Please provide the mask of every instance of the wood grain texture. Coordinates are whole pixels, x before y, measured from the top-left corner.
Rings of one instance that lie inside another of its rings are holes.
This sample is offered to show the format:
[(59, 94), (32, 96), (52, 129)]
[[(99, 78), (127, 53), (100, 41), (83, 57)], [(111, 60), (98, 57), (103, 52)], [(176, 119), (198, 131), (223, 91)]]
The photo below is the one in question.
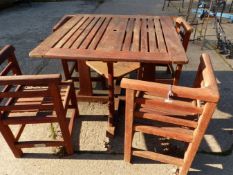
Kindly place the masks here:
[(187, 60), (185, 52), (182, 47), (175, 29), (172, 22), (169, 17), (142, 16), (116, 15), (99, 15), (81, 14), (79, 15), (74, 15), (69, 17), (64, 24), (57, 28), (55, 32), (30, 53), (30, 57), (71, 59), (82, 60), (115, 61), (119, 61), (163, 63), (178, 63), (183, 64), (187, 63)]

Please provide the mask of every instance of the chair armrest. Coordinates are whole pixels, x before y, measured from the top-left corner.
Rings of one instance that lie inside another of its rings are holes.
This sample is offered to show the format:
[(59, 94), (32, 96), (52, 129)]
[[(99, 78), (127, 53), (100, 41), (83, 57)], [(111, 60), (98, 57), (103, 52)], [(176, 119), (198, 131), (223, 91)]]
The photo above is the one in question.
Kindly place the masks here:
[(66, 15), (62, 17), (54, 26), (52, 30), (53, 30), (54, 33), (57, 29), (58, 29), (64, 24), (71, 18), (75, 15)]
[(0, 85), (26, 85), (30, 86), (37, 85), (44, 85), (46, 86), (52, 83), (59, 84), (61, 81), (61, 75), (59, 74), (51, 74), (47, 75), (23, 75), (15, 76), (17, 75), (9, 76), (1, 76), (0, 79)]
[(0, 50), (0, 64), (2, 64), (5, 60), (9, 58), (9, 56), (13, 54), (15, 50), (15, 48), (11, 45), (7, 45), (5, 46), (1, 49)]
[[(174, 95), (175, 96), (183, 98), (193, 99), (204, 100), (204, 101), (217, 102), (219, 98), (219, 94), (217, 93), (213, 93), (213, 91), (212, 89), (207, 87), (205, 88), (192, 88), (188, 87), (178, 86), (173, 85), (172, 88), (172, 92)], [(135, 80), (123, 78), (121, 82), (121, 87), (124, 88), (133, 90), (138, 91), (142, 91), (152, 93), (158, 93), (164, 96), (167, 96), (168, 92), (170, 89), (170, 85), (163, 84), (154, 82), (150, 82), (138, 80)]]
[(175, 20), (176, 23), (183, 24), (183, 26), (187, 32), (188, 32), (192, 33), (193, 29), (193, 28), (185, 19), (181, 17), (177, 17)]

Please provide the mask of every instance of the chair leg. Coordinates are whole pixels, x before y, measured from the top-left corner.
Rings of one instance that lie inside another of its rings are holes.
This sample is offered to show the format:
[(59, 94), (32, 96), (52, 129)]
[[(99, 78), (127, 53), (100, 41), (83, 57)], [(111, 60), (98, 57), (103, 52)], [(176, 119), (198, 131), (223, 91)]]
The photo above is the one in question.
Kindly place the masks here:
[(199, 138), (202, 138), (198, 136), (198, 139), (197, 137), (193, 139), (197, 140), (199, 141), (197, 141), (189, 144), (189, 145), (186, 152), (185, 153), (183, 166), (181, 167), (179, 171), (179, 175), (187, 175), (187, 174), (189, 170), (189, 168), (190, 168), (195, 156), (199, 146), (201, 139)]
[(66, 120), (61, 119), (61, 117), (65, 117), (60, 115), (59, 115), (56, 117), (60, 118), (59, 121), (59, 123), (62, 134), (65, 145), (66, 150), (68, 154), (73, 154), (74, 151), (73, 150), (71, 136), (68, 129), (67, 130)]
[(0, 120), (0, 130), (2, 134), (2, 135), (6, 141), (8, 145), (12, 151), (13, 153), (16, 158), (20, 158), (21, 157), (23, 153), (21, 149), (17, 148), (14, 143), (15, 141), (14, 135), (13, 134), (11, 130), (8, 126), (4, 125)]
[(177, 65), (174, 77), (173, 84), (174, 85), (178, 85), (179, 82), (182, 69), (182, 65)]
[(50, 87), (51, 94), (52, 94), (54, 98), (53, 97), (54, 104), (54, 108), (56, 112), (57, 117), (60, 128), (63, 138), (65, 145), (66, 150), (68, 154), (73, 154), (73, 150), (71, 136), (69, 132), (69, 131), (66, 120), (66, 114), (63, 105), (60, 100), (61, 98), (58, 87), (56, 85), (52, 84)]
[(131, 161), (132, 154), (132, 150), (133, 132), (133, 115), (134, 103), (134, 99), (135, 91), (133, 90), (127, 90), (126, 93), (126, 99), (129, 100), (129, 103), (127, 103), (125, 111), (126, 111), (125, 120), (125, 133), (124, 150), (124, 161), (129, 162)]

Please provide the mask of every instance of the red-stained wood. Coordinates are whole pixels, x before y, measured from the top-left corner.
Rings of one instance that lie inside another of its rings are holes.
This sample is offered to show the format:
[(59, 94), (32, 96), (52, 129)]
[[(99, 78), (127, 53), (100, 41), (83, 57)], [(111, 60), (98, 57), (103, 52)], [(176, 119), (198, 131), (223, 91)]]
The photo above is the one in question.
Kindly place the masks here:
[(128, 22), (127, 28), (125, 32), (126, 32), (125, 35), (124, 42), (122, 46), (122, 49), (121, 50), (125, 51), (129, 51), (131, 48), (132, 41), (133, 37), (134, 21), (134, 19), (130, 18)]
[(148, 32), (147, 34), (148, 30), (148, 26), (147, 19), (142, 19), (141, 30), (141, 36), (140, 34), (141, 38), (140, 36), (141, 42), (140, 40), (141, 45), (140, 50), (143, 54), (143, 52), (147, 52), (149, 51), (148, 47), (149, 49), (148, 44), (149, 44), (148, 41)]
[(175, 140), (187, 142), (192, 142), (193, 137), (192, 136), (192, 131), (187, 129), (184, 129), (176, 127), (158, 127), (152, 126), (138, 125), (134, 125), (134, 126), (133, 130), (136, 131), (149, 134), (160, 136), (167, 138), (175, 139)]
[(127, 26), (128, 20), (126, 19), (117, 18), (113, 18), (110, 23), (96, 49), (96, 50), (105, 51), (110, 51), (108, 52), (115, 51), (119, 51), (121, 50), (121, 46), (123, 42), (124, 37), (126, 28)]
[(92, 96), (90, 95), (94, 94), (92, 92), (92, 87), (90, 72), (90, 68), (87, 66), (85, 61), (78, 61), (78, 67), (79, 73), (81, 76), (79, 77), (80, 87), (79, 94), (86, 95)]
[[(126, 96), (125, 127), (125, 134), (124, 151), (125, 161), (129, 162), (131, 159), (131, 155), (137, 156), (150, 159), (173, 164), (180, 166), (179, 175), (187, 175), (196, 154), (199, 146), (218, 103), (220, 96), (218, 90), (217, 84), (210, 58), (207, 54), (202, 54), (199, 65), (194, 84), (194, 87), (171, 86), (159, 83), (128, 79), (123, 79), (121, 83), (121, 88), (126, 88), (126, 92), (138, 92), (139, 97), (135, 97), (135, 93), (131, 93), (131, 96)], [(188, 146), (183, 157), (181, 158), (176, 158), (174, 154), (169, 156), (153, 152), (138, 150), (132, 151), (133, 133), (134, 131), (162, 137), (179, 141), (188, 144)], [(168, 98), (169, 90), (172, 95)], [(151, 122), (143, 122), (143, 120), (148, 120)], [(135, 118), (139, 118), (141, 120), (135, 120)]]
[(105, 52), (107, 51), (98, 50), (78, 49), (63, 49), (51, 48), (45, 55), (45, 57), (52, 58), (57, 59), (55, 58), (66, 59), (89, 60), (95, 61), (116, 62), (120, 61), (127, 62), (134, 62), (155, 63), (159, 63), (163, 64), (170, 63), (171, 61), (170, 57), (165, 53), (152, 53), (146, 52), (148, 53), (138, 52), (117, 51)]
[[(155, 65), (158, 66), (163, 66), (167, 67), (167, 72), (171, 73), (171, 78), (164, 78), (162, 79), (156, 78), (155, 82), (164, 82), (168, 84), (171, 84), (178, 85), (180, 77), (182, 70), (182, 64), (179, 64), (179, 60), (181, 60), (178, 55), (182, 54), (180, 49), (180, 51), (179, 52), (180, 46), (177, 45), (179, 48), (175, 48), (177, 46), (170, 45), (167, 45), (168, 50), (170, 53), (176, 51), (177, 51), (181, 54), (178, 54), (175, 59), (178, 64), (177, 63), (175, 71), (172, 64), (161, 65)], [(181, 17), (179, 17), (175, 19), (175, 26), (176, 32), (181, 40), (181, 43), (185, 51), (186, 51), (188, 46), (190, 37), (192, 32), (192, 28), (190, 24), (189, 24)], [(171, 36), (166, 38), (170, 39), (172, 34), (176, 37), (174, 33), (166, 33), (165, 31), (165, 35)], [(165, 25), (168, 21), (163, 25), (164, 27), (167, 25)], [(167, 43), (172, 43), (173, 42), (169, 42)], [(171, 55), (175, 55), (177, 54), (173, 54)], [(164, 19), (163, 22), (164, 24)], [(167, 42), (167, 40), (165, 41)], [(173, 60), (174, 62), (174, 59)]]
[(182, 166), (183, 164), (183, 160), (179, 158), (174, 158), (174, 157), (161, 154), (149, 151), (143, 151), (137, 150), (133, 150), (132, 153), (135, 156), (146, 158), (148, 158), (149, 156), (150, 159), (158, 161), (159, 160), (161, 162), (167, 163), (171, 163), (178, 166)]
[(104, 34), (107, 29), (107, 28), (109, 25), (112, 19), (111, 17), (106, 17), (105, 21), (104, 22), (99, 29), (95, 35), (93, 39), (88, 47), (88, 49), (89, 49), (93, 50), (97, 48), (97, 46), (99, 43)]
[(145, 112), (136, 112), (134, 113), (135, 117), (146, 119), (154, 120), (168, 123), (184, 126), (195, 128), (197, 127), (197, 122), (191, 120), (187, 120), (174, 117), (170, 117), (165, 115), (160, 114), (160, 112), (151, 112), (147, 111), (147, 113)]
[[(169, 55), (171, 55), (172, 60), (173, 64), (174, 62), (178, 63), (181, 62), (181, 64), (184, 60), (183, 55), (186, 55), (185, 51), (181, 43), (182, 42), (176, 42), (180, 40), (179, 37), (174, 29), (174, 26), (173, 28), (170, 26), (173, 26), (173, 22), (171, 18), (163, 17), (161, 17), (160, 20), (166, 45), (166, 46), (168, 50)], [(186, 57), (185, 62), (187, 62), (188, 61)]]
[[(78, 114), (79, 116), (75, 94), (74, 86), (71, 81), (61, 83), (61, 75), (57, 74), (45, 75), (21, 75), (21, 72), (14, 54), (14, 47), (9, 45), (0, 51), (1, 63), (8, 61), (5, 68), (2, 64), (1, 67), (5, 72), (0, 77), (0, 84), (3, 88), (0, 94), (0, 97), (2, 104), (0, 108), (1, 113), (0, 118), (0, 131), (16, 158), (17, 157), (21, 157), (23, 153), (21, 148), (28, 148), (50, 146), (64, 146), (68, 154), (72, 154), (73, 150), (71, 140), (71, 132), (75, 118)], [(45, 141), (41, 140), (35, 141), (30, 141), (30, 137), (26, 142), (19, 141), (26, 125), (29, 124), (52, 123), (56, 122), (59, 124), (63, 138), (63, 141)], [(9, 125), (20, 125), (20, 129), (16, 135), (14, 135)], [(66, 121), (66, 117), (68, 109), (73, 111), (69, 124)], [(14, 73), (9, 75), (10, 72)]]
[(114, 78), (113, 67), (113, 63), (109, 62), (108, 64), (107, 62), (108, 72), (108, 85), (109, 95), (108, 93), (109, 97), (109, 112), (108, 123), (110, 127), (113, 127), (114, 125), (114, 111), (115, 113), (114, 106)]
[(161, 24), (159, 19), (157, 18), (155, 19), (154, 20), (155, 29), (156, 33), (156, 37), (158, 45), (158, 50), (159, 48), (160, 52), (165, 52), (167, 51), (163, 35), (163, 31), (162, 31), (163, 29), (161, 28)]
[[(70, 15), (58, 23), (55, 27), (55, 32), (44, 41), (36, 48), (30, 52), (30, 57), (59, 59), (63, 59), (65, 73), (66, 77), (71, 77), (68, 71), (67, 60), (78, 60), (79, 73), (80, 89), (79, 95), (87, 96), (92, 94), (90, 73), (84, 61), (103, 61), (108, 63), (119, 62), (119, 65), (114, 68), (121, 67), (118, 72), (120, 72), (123, 66), (119, 66), (121, 62), (131, 62), (146, 63), (165, 64), (178, 63), (182, 65), (187, 63), (187, 58), (185, 53), (182, 49), (180, 41), (172, 22), (171, 22), (169, 17), (135, 15), (108, 15), (86, 14), (79, 14), (75, 15)], [(102, 72), (98, 68), (93, 68), (106, 77), (106, 71)], [(145, 72), (143, 77), (152, 77), (152, 76)], [(136, 66), (133, 67), (132, 72), (140, 64), (134, 63)], [(102, 63), (100, 65), (101, 69), (103, 68)], [(107, 77), (114, 77), (113, 74)], [(110, 87), (112, 80), (109, 80)], [(125, 72), (120, 75), (124, 76)], [(174, 57), (178, 55), (178, 59)], [(127, 63), (122, 64), (127, 66)], [(114, 73), (114, 70), (109, 72)], [(112, 104), (113, 100), (109, 103)], [(146, 67), (145, 70), (149, 70)]]
[(153, 18), (149, 18), (148, 21), (148, 36), (149, 42), (148, 44), (149, 48), (149, 52), (156, 52), (158, 51), (157, 42), (157, 38), (155, 29), (154, 24), (154, 20)]
[(103, 24), (105, 22), (109, 20), (105, 18), (100, 18), (96, 24), (87, 36), (79, 48), (82, 49), (87, 49), (90, 44), (93, 40), (100, 28)]
[[(86, 22), (88, 18), (86, 17), (79, 17), (77, 20), (78, 22), (61, 40), (59, 40), (59, 42), (53, 47), (58, 48), (65, 47), (69, 44), (67, 44), (66, 43), (70, 38), (71, 40), (71, 38), (80, 27)], [(65, 44), (67, 45), (65, 46), (63, 45), (65, 45)]]
[(79, 48), (83, 41), (86, 40), (87, 37), (91, 31), (95, 26), (100, 19), (101, 18), (97, 18), (95, 17), (91, 22), (85, 29), (85, 30), (82, 31), (81, 35), (77, 38), (76, 39), (71, 48)]
[(125, 132), (124, 149), (124, 159), (126, 162), (130, 162), (131, 160), (132, 152), (132, 148), (133, 130), (133, 117), (134, 99), (134, 94), (135, 94), (134, 90), (127, 89), (126, 92), (126, 99), (129, 99), (126, 101), (125, 118)]
[[(73, 45), (73, 48), (79, 52), (72, 52), (72, 54), (66, 55), (66, 53), (57, 55), (57, 58), (75, 59), (79, 60), (80, 59), (97, 60), (108, 61), (101, 58), (105, 55), (111, 55), (108, 53), (114, 53), (109, 57), (114, 61), (124, 61), (119, 59), (119, 55), (122, 55), (120, 49), (127, 51), (124, 56), (126, 60), (131, 53), (136, 51), (140, 55), (141, 59), (128, 60), (128, 61), (151, 62), (160, 58), (161, 63), (167, 62), (184, 64), (187, 63), (187, 58), (184, 51), (180, 48), (181, 44), (174, 28), (172, 28), (173, 24), (169, 17), (139, 16), (106, 15), (97, 15), (81, 14), (79, 15), (75, 15), (68, 20), (65, 24), (58, 29), (35, 49), (29, 55), (33, 57), (40, 57), (55, 58), (57, 50), (53, 56), (51, 49), (58, 48), (63, 52), (64, 51)], [(143, 55), (144, 51), (155, 54), (153, 58), (152, 54), (148, 61), (143, 59), (148, 54)], [(95, 52), (91, 53), (92, 57), (89, 57), (90, 50), (94, 50), (93, 49), (101, 52), (94, 57)], [(80, 51), (83, 52), (84, 56), (78, 54)], [(179, 56), (176, 59), (173, 55)], [(166, 46), (169, 48), (167, 53)], [(81, 21), (85, 19), (87, 21)], [(141, 55), (141, 51), (143, 51)], [(89, 56), (85, 57), (85, 55)]]
[(81, 23), (78, 23), (81, 25), (77, 25), (74, 27), (77, 27), (77, 31), (76, 29), (74, 33), (72, 33), (71, 37), (69, 37), (65, 44), (61, 47), (64, 48), (72, 48), (74, 43), (85, 30), (93, 21), (96, 18), (92, 17), (88, 17), (82, 21), (85, 21)]
[(130, 49), (134, 52), (138, 52), (140, 49), (140, 34), (141, 20), (138, 18), (135, 19), (135, 20), (133, 32), (133, 38), (132, 49)]

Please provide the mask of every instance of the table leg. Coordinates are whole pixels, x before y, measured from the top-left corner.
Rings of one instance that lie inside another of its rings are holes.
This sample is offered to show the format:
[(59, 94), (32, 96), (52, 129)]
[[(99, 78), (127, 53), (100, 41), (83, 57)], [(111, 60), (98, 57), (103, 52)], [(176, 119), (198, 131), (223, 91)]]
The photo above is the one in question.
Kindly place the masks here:
[(85, 61), (78, 61), (79, 78), (79, 82), (80, 86), (79, 95), (83, 95), (92, 96), (93, 92), (92, 94), (92, 86), (90, 72), (90, 68), (87, 66)]
[(114, 135), (115, 126), (114, 125), (114, 111), (115, 113), (114, 104), (114, 77), (113, 66), (113, 62), (109, 62), (107, 63), (108, 69), (108, 85), (109, 95), (108, 93), (109, 97), (109, 108), (108, 125), (108, 134)]
[(174, 85), (178, 85), (181, 73), (182, 69), (182, 65), (177, 65), (174, 77), (173, 84)]
[(155, 64), (147, 63), (143, 63), (141, 64), (142, 70), (142, 79), (146, 81), (154, 81), (155, 79)]

